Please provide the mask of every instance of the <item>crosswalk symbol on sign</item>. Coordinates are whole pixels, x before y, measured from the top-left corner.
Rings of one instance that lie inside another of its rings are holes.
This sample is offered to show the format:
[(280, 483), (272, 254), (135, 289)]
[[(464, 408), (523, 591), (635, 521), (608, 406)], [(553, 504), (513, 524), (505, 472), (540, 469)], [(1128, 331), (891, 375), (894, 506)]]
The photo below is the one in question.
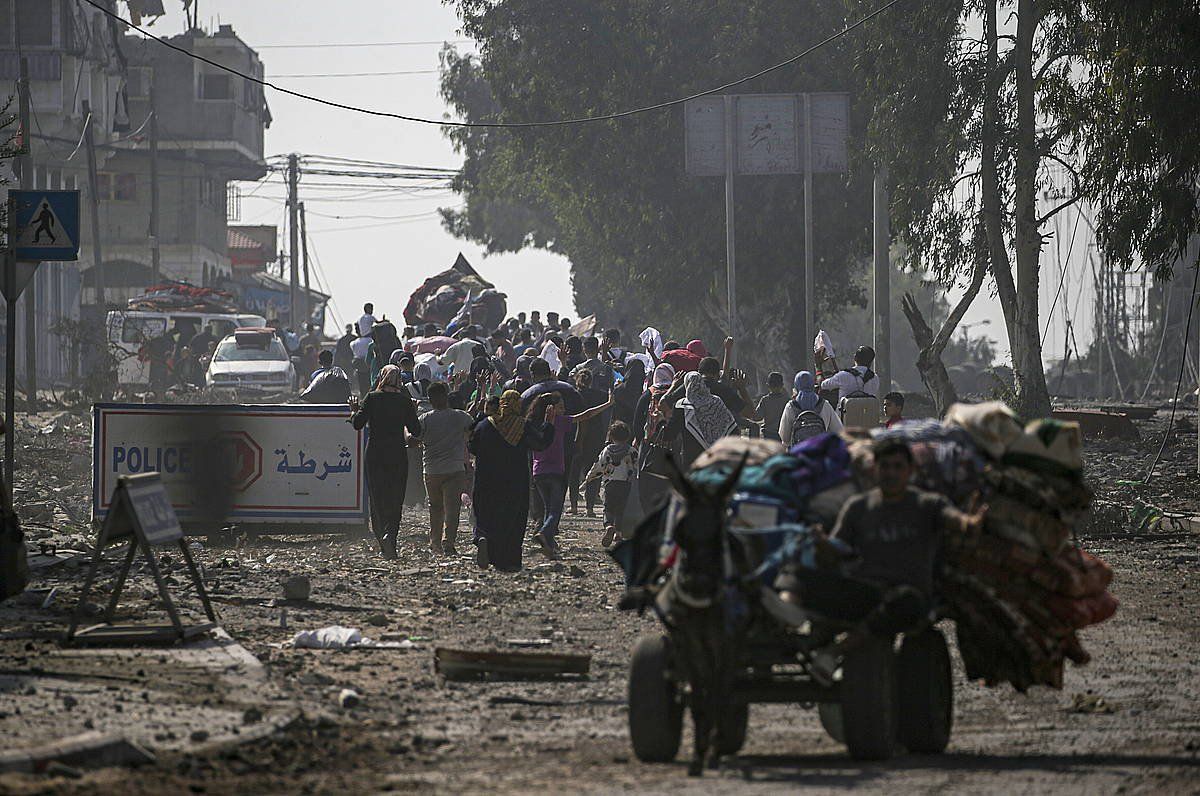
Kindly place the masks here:
[(17, 261), (72, 261), (78, 259), (79, 239), (79, 191), (68, 191), (33, 190), (29, 191), (12, 191), (10, 195), (15, 213), (17, 229), (15, 252)]

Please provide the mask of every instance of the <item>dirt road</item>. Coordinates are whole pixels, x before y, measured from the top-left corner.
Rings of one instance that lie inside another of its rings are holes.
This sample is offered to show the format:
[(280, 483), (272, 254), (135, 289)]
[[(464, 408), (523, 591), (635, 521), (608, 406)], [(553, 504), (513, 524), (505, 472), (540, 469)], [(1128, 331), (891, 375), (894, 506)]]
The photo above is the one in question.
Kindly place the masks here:
[[(364, 540), (300, 537), (253, 540), (199, 551), (226, 630), (264, 664), (278, 702), (297, 707), (301, 717), (271, 737), (202, 753), (160, 749), (154, 766), (85, 772), (81, 778), (0, 774), (2, 793), (355, 793), (400, 790), (463, 792), (589, 791), (779, 792), (785, 789), (896, 791), (1200, 792), (1200, 534), (1185, 529), (1131, 533), (1126, 518), (1095, 523), (1081, 541), (1117, 571), (1112, 591), (1123, 603), (1115, 618), (1082, 634), (1093, 663), (1068, 669), (1064, 690), (1017, 694), (1007, 687), (990, 689), (957, 678), (956, 728), (947, 754), (936, 757), (905, 756), (880, 764), (856, 764), (821, 729), (814, 711), (798, 706), (754, 706), (743, 755), (700, 780), (687, 779), (684, 762), (690, 738), (675, 765), (644, 765), (632, 758), (626, 731), (625, 686), (629, 650), (639, 634), (658, 632), (654, 619), (619, 613), (620, 573), (599, 549), (599, 523), (568, 517), (563, 544), (566, 560), (555, 564), (531, 553), (521, 574), (480, 573), (469, 558), (434, 560), (423, 541), (423, 512), (412, 511), (399, 562), (382, 562)], [(592, 677), (576, 683), (440, 683), (433, 670), (434, 646), (507, 649), (531, 640), (547, 640), (539, 649), (592, 654)], [(1099, 495), (1112, 509), (1151, 499), (1196, 511), (1196, 482), (1182, 453), (1179, 468), (1148, 488), (1120, 480), (1144, 467), (1145, 452), (1121, 459), (1122, 446), (1100, 447), (1094, 469), (1108, 474)], [(295, 631), (335, 624), (357, 627), (372, 638), (411, 638), (418, 648), (407, 650), (312, 651), (280, 647)], [(61, 589), (43, 619), (61, 622), (78, 589), (79, 571), (58, 566), (37, 585)], [(140, 575), (131, 584), (123, 609), (152, 616), (150, 582)], [(312, 597), (303, 603), (282, 603), (282, 579), (300, 573), (312, 579)], [(29, 654), (20, 641), (0, 643), (5, 667)], [(343, 711), (336, 698), (344, 687), (362, 695), (361, 706)], [(80, 716), (56, 715), (64, 734), (83, 731)]]
[[(1084, 544), (1110, 561), (1119, 575), (1113, 590), (1123, 603), (1117, 617), (1084, 635), (1095, 661), (1087, 667), (1070, 669), (1062, 693), (1040, 689), (1026, 696), (957, 680), (956, 728), (949, 752), (941, 757), (902, 757), (885, 764), (856, 765), (821, 731), (814, 711), (790, 706), (754, 707), (746, 749), (735, 762), (699, 781), (687, 779), (683, 765), (644, 765), (631, 758), (625, 727), (624, 689), (628, 649), (639, 633), (657, 632), (654, 620), (618, 613), (619, 573), (597, 548), (597, 523), (569, 521), (563, 564), (532, 558), (533, 567), (517, 575), (478, 572), (468, 559), (434, 562), (416, 538), (404, 545), (400, 562), (383, 563), (361, 542), (298, 537), (202, 551), (227, 630), (265, 663), (272, 679), (305, 716), (274, 737), (202, 756), (167, 753), (151, 769), (99, 771), (76, 781), (17, 776), (0, 781), (0, 789), (89, 793), (238, 792), (623, 790), (776, 791), (781, 787), (980, 791), (1010, 790), (1195, 792), (1200, 786), (1200, 600), (1195, 589), (1200, 562), (1194, 534), (1161, 534), (1087, 539)], [(582, 683), (439, 684), (432, 669), (434, 645), (507, 649), (512, 640), (549, 639), (545, 649), (593, 654), (592, 678)], [(309, 651), (277, 648), (294, 630), (330, 624), (352, 625), (375, 637), (393, 633), (416, 639), (418, 650)], [(311, 602), (287, 605), (288, 631), (280, 628), (279, 582), (294, 573), (312, 578)], [(363, 695), (362, 707), (343, 712), (335, 695), (348, 686)]]

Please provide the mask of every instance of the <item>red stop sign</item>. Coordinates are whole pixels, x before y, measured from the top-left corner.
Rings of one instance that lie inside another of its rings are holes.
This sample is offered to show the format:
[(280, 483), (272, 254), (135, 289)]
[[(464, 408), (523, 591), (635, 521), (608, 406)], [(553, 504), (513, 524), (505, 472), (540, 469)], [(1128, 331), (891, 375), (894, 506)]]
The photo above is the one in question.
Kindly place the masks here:
[(228, 470), (230, 487), (236, 491), (244, 491), (261, 477), (263, 470), (263, 462), (262, 449), (247, 432), (238, 431), (225, 434), (222, 440)]

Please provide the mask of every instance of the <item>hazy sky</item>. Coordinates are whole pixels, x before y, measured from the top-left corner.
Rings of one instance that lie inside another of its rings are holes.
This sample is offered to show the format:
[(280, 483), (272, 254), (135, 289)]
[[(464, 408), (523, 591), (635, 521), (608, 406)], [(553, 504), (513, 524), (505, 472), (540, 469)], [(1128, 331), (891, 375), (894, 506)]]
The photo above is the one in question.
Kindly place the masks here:
[[(424, 278), (450, 266), (460, 250), (482, 274), (509, 295), (509, 309), (556, 309), (575, 317), (566, 260), (539, 250), (484, 259), (480, 248), (445, 233), (434, 210), (460, 203), (453, 192), (372, 198), (368, 201), (313, 201), (332, 192), (305, 191), (302, 183), (300, 193), (308, 212), (308, 226), (316, 254), (335, 299), (337, 314), (345, 321), (358, 318), (363, 301), (373, 300), (378, 313), (399, 319), (408, 297)], [(232, 24), (238, 35), (252, 47), (282, 44), (460, 40), (457, 19), (449, 7), (431, 0), (198, 0), (202, 27), (213, 31), (218, 23)], [(273, 118), (265, 143), (265, 155), (295, 152), (456, 169), (462, 163), (438, 127), (368, 117), (317, 105), (266, 90)], [(259, 50), (267, 75), (436, 70), (440, 44), (414, 46), (306, 49), (266, 48)], [(345, 103), (440, 119), (447, 110), (438, 93), (437, 73), (379, 77), (278, 79), (278, 84)], [(282, 224), (284, 187), (277, 177), (248, 197), (257, 186), (244, 184), (240, 224)], [(173, 35), (186, 28), (179, 0), (167, 0), (168, 14), (149, 29), (157, 35)]]
[[(369, 201), (313, 201), (330, 194), (309, 191), (309, 227), (317, 256), (336, 301), (335, 311), (344, 321), (357, 316), (364, 301), (373, 300), (378, 311), (399, 319), (406, 298), (424, 278), (451, 265), (459, 250), (509, 297), (510, 310), (555, 309), (579, 316), (572, 304), (568, 266), (564, 259), (539, 250), (484, 259), (479, 248), (445, 233), (434, 210), (459, 204), (454, 193), (374, 198)], [(303, 49), (266, 47), (283, 44), (459, 40), (458, 21), (450, 7), (434, 0), (199, 0), (203, 27), (214, 30), (217, 23), (229, 23), (249, 45), (258, 49), (268, 75), (416, 70), (436, 70), (439, 45)], [(266, 136), (266, 155), (295, 152), (429, 166), (457, 168), (461, 162), (438, 127), (375, 118), (324, 107), (267, 90), (274, 121)], [(447, 110), (438, 93), (437, 73), (376, 77), (324, 78), (277, 78), (279, 84), (343, 102), (439, 119)], [(1065, 293), (1081, 349), (1091, 340), (1091, 278), (1087, 257), (1091, 236), (1083, 225), (1071, 250)], [(282, 224), (284, 189), (277, 178), (266, 186), (243, 185), (243, 198), (241, 223)], [(1059, 239), (1051, 239), (1043, 254), (1042, 314), (1050, 309), (1060, 276), (1055, 247), (1064, 260), (1075, 215), (1067, 211), (1060, 220)], [(990, 284), (965, 318), (973, 336), (983, 333), (1001, 341), (1001, 352), (1007, 352), (1002, 317)], [(158, 35), (175, 34), (185, 27), (180, 3), (168, 0), (168, 15), (151, 28)], [(1064, 332), (1061, 298), (1046, 339), (1047, 355), (1061, 356)], [(907, 333), (896, 299), (897, 333)]]

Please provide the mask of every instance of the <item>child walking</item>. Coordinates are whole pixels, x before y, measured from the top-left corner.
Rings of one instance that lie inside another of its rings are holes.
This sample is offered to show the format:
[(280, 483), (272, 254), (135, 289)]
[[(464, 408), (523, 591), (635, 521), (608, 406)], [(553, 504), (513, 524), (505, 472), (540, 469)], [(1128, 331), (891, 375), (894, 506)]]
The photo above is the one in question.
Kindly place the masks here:
[(602, 546), (609, 547), (616, 538), (630, 493), (633, 480), (638, 474), (634, 458), (634, 451), (630, 443), (632, 434), (628, 425), (621, 421), (615, 421), (610, 425), (607, 436), (607, 443), (585, 478), (585, 483), (599, 478), (603, 489), (604, 527)]

